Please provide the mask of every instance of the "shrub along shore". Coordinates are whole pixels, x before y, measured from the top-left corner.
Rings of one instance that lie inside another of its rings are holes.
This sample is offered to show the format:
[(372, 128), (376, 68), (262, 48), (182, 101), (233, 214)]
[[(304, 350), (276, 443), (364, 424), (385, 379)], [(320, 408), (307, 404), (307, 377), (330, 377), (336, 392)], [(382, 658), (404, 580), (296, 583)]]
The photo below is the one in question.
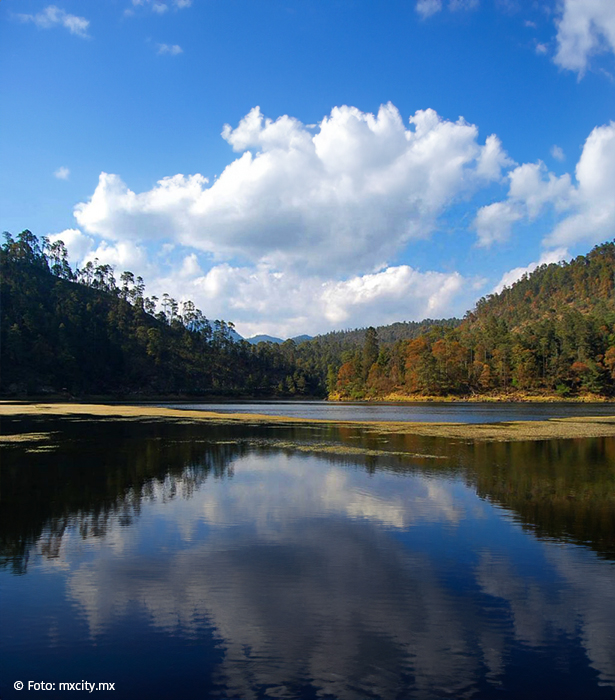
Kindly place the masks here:
[(615, 416), (591, 416), (560, 418), (538, 421), (517, 421), (479, 424), (469, 423), (363, 421), (339, 421), (242, 413), (219, 413), (211, 411), (189, 410), (150, 406), (73, 403), (27, 403), (0, 401), (0, 417), (63, 417), (103, 420), (163, 420), (211, 424), (310, 425), (331, 425), (357, 427), (376, 432), (417, 435), (422, 436), (481, 441), (513, 441), (615, 437)]

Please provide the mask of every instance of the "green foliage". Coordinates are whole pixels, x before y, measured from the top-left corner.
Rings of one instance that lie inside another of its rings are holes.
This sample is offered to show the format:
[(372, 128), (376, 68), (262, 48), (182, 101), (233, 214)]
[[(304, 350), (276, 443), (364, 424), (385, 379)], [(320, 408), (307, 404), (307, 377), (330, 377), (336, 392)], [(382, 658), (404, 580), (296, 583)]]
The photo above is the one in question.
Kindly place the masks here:
[(68, 392), (74, 394), (122, 394), (126, 393), (216, 395), (265, 395), (314, 396), (324, 394), (324, 384), (310, 367), (295, 357), (296, 350), (291, 340), (278, 348), (233, 341), (232, 324), (217, 320), (211, 323), (191, 301), (180, 303), (165, 294), (158, 305), (158, 299), (146, 297), (144, 281), (129, 271), (122, 272), (118, 287), (112, 267), (94, 261), (75, 271), (68, 266), (64, 244), (44, 241), (42, 246), (31, 232), (25, 231), (15, 239), (9, 233), (0, 251), (2, 314), (0, 320), (0, 391), (7, 393)]

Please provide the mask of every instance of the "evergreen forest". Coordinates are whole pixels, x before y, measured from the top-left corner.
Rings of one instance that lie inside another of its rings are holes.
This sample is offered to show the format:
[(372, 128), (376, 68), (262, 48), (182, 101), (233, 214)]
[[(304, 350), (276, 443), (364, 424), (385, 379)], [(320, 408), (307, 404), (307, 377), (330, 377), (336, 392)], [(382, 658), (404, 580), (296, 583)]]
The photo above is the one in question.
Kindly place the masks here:
[(410, 399), (424, 397), (497, 397), (514, 398), (587, 396), (613, 398), (615, 394), (615, 243), (607, 242), (568, 263), (544, 265), (500, 293), (482, 298), (464, 319), (429, 320), (331, 333), (303, 341), (249, 343), (236, 335), (232, 323), (209, 319), (189, 300), (179, 302), (165, 293), (160, 299), (146, 294), (144, 280), (125, 270), (117, 277), (112, 267), (91, 260), (81, 270), (70, 267), (65, 246), (59, 241), (52, 243), (25, 230), (15, 237), (7, 233), (0, 251), (0, 391), (5, 395), (62, 394), (76, 396), (311, 397), (356, 400)]

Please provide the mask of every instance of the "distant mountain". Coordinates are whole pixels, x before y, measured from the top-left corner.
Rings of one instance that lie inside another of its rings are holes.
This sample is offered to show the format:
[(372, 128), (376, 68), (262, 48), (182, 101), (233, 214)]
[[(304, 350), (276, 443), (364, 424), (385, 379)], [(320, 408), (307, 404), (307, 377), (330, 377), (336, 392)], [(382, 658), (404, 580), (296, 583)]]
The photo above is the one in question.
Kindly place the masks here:
[(235, 342), (238, 342), (245, 339), (232, 327), (229, 327), (228, 332), (229, 338)]
[(313, 339), (313, 337), (305, 334), (291, 338), (297, 344), (301, 343), (306, 342)]
[(255, 345), (261, 342), (269, 342), (277, 344), (280, 344), (284, 342), (283, 339), (264, 334), (260, 334), (246, 339), (248, 343)]
[[(276, 344), (281, 344), (285, 342), (285, 340), (280, 338), (264, 334), (260, 334), (246, 339), (248, 343), (255, 345), (261, 342), (268, 342)], [(294, 341), (297, 344), (311, 340), (312, 336), (307, 335), (303, 334), (289, 339)]]

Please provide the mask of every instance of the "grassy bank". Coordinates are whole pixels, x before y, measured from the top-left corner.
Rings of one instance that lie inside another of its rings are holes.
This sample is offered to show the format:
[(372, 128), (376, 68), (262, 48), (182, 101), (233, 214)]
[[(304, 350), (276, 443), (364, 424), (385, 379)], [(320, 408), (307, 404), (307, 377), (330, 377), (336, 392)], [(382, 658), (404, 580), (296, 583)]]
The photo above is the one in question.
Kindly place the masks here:
[[(432, 395), (391, 393), (380, 397), (374, 397), (361, 400), (367, 403), (377, 402), (420, 403), (442, 402), (447, 403), (463, 402), (476, 403), (607, 403), (614, 400), (601, 395), (588, 393), (580, 394), (570, 397), (563, 397), (555, 393), (543, 392), (534, 392), (512, 391), (510, 392), (491, 392), (482, 394), (462, 395)], [(328, 399), (332, 401), (347, 402), (357, 402), (356, 399), (347, 398), (335, 393), (329, 395)]]
[(152, 406), (63, 403), (34, 403), (0, 402), (0, 419), (4, 416), (46, 416), (109, 420), (133, 420), (150, 419), (184, 421), (199, 423), (293, 425), (299, 424), (344, 425), (360, 427), (377, 432), (395, 433), (468, 440), (489, 441), (513, 441), (573, 438), (615, 437), (615, 416), (561, 418), (541, 421), (521, 421), (482, 424), (460, 423), (396, 422), (374, 421), (335, 421), (241, 413), (226, 414), (207, 411), (185, 410)]

